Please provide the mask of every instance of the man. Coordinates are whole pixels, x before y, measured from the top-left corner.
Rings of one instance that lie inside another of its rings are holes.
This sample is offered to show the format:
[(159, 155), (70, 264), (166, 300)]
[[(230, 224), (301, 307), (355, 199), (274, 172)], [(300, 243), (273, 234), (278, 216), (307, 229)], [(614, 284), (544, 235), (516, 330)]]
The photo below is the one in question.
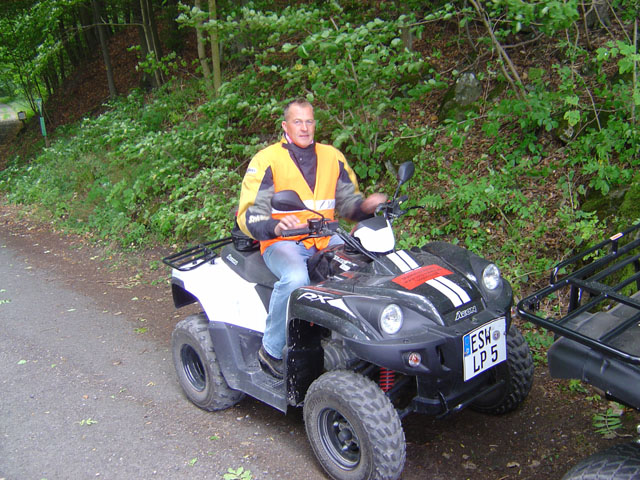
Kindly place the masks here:
[(307, 260), (320, 250), (341, 242), (338, 236), (307, 239), (297, 243), (304, 236), (281, 238), (282, 231), (306, 226), (307, 219), (317, 216), (309, 211), (290, 213), (273, 211), (270, 202), (273, 193), (283, 190), (295, 190), (309, 207), (328, 218), (333, 220), (335, 208), (342, 217), (356, 221), (365, 218), (373, 213), (377, 205), (386, 201), (387, 195), (376, 193), (365, 199), (359, 191), (355, 175), (341, 152), (332, 146), (314, 143), (315, 123), (313, 106), (305, 99), (298, 99), (285, 106), (282, 126), (284, 133), (281, 141), (263, 149), (254, 156), (249, 165), (243, 181), (238, 214), (238, 225), (243, 232), (259, 241), (264, 262), (279, 280), (274, 286), (261, 347), (258, 356), (262, 368), (277, 378), (283, 378), (282, 356), (286, 340), (286, 313), (289, 296), (296, 289), (310, 283), (307, 267)]

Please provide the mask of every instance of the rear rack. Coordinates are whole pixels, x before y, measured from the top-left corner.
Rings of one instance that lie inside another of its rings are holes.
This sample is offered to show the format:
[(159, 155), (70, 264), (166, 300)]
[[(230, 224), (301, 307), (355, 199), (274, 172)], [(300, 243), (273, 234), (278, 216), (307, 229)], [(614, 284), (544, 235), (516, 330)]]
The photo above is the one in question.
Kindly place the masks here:
[(218, 251), (225, 245), (232, 243), (232, 237), (228, 237), (208, 242), (191, 247), (169, 256), (162, 259), (163, 263), (174, 269), (181, 271), (190, 271), (208, 262), (212, 262), (219, 255)]
[[(640, 223), (625, 231), (617, 234), (593, 247), (558, 264), (551, 273), (549, 286), (520, 301), (517, 306), (517, 311), (522, 317), (555, 333), (580, 343), (588, 347), (631, 364), (640, 365), (640, 302)], [(566, 315), (558, 314), (555, 318), (534, 314), (543, 300), (555, 300), (557, 306), (568, 288), (569, 301)], [(565, 273), (573, 269), (573, 273)]]

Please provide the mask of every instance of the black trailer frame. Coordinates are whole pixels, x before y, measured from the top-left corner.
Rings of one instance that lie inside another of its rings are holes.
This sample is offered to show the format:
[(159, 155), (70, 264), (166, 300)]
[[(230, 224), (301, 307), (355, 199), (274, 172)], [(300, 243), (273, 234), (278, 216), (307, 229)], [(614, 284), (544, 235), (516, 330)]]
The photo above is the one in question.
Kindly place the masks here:
[[(633, 408), (640, 409), (640, 223), (556, 265), (551, 274), (549, 285), (519, 302), (517, 306), (518, 315), (555, 333), (557, 338), (548, 351), (549, 368), (552, 376), (560, 378), (577, 378), (603, 390), (608, 397)], [(548, 303), (557, 313), (546, 316), (538, 311), (542, 302)]]

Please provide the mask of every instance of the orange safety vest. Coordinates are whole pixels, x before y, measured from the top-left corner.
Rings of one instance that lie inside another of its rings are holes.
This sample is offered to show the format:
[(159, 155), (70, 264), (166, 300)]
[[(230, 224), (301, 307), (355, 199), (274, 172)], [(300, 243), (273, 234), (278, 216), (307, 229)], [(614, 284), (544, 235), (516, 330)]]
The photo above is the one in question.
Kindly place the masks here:
[[(329, 220), (334, 220), (335, 200), (335, 193), (340, 171), (340, 166), (335, 154), (335, 149), (328, 145), (316, 144), (317, 163), (316, 182), (314, 191), (312, 192), (298, 167), (295, 164), (287, 150), (280, 147), (271, 165), (275, 192), (283, 190), (295, 190), (307, 207), (321, 214)], [(291, 212), (284, 212), (272, 209), (272, 218), (279, 219), (292, 214), (296, 215), (302, 224), (310, 218), (317, 218), (316, 214), (306, 210)], [(307, 249), (313, 246), (320, 250), (328, 246), (331, 237), (307, 238), (302, 242)], [(261, 254), (269, 246), (277, 241), (288, 240), (296, 241), (302, 239), (305, 235), (290, 237), (280, 237), (260, 242)]]

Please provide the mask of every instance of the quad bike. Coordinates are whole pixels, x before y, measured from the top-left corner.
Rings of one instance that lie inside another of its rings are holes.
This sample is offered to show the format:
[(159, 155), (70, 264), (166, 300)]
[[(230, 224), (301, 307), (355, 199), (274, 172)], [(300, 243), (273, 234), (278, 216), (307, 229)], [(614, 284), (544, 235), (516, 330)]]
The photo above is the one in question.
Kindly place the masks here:
[[(328, 248), (308, 260), (312, 285), (296, 289), (289, 298), (283, 380), (278, 380), (261, 369), (257, 356), (275, 278), (250, 240), (237, 235), (184, 250), (163, 260), (173, 268), (171, 284), (176, 308), (198, 301), (205, 312), (178, 322), (172, 335), (172, 351), (179, 382), (187, 397), (200, 408), (211, 411), (232, 407), (247, 394), (286, 413), (289, 407), (302, 407), (307, 435), (319, 463), (333, 479), (397, 479), (405, 463), (405, 439), (400, 419), (413, 412), (443, 417), (468, 406), (480, 412), (499, 414), (514, 410), (526, 397), (532, 385), (533, 363), (529, 348), (511, 319), (512, 289), (494, 264), (458, 246), (437, 241), (407, 250), (396, 250), (392, 222), (412, 208), (404, 206), (408, 196), (397, 197), (400, 188), (414, 173), (414, 165), (409, 161), (398, 168), (398, 186), (392, 199), (379, 206), (374, 216), (358, 223), (351, 234), (318, 214), (305, 228), (287, 231), (287, 235), (340, 236), (344, 244)], [(273, 195), (272, 206), (281, 212), (307, 209), (295, 192), (283, 190)]]
[[(640, 410), (640, 223), (623, 232), (617, 234), (593, 247), (558, 264), (552, 271), (549, 286), (518, 302), (517, 310), (520, 316), (555, 333), (556, 339), (547, 354), (550, 372), (553, 377), (580, 380), (597, 388), (609, 398), (629, 407)], [(576, 465), (565, 475), (564, 480), (628, 480), (640, 478), (640, 443), (636, 442), (617, 444), (609, 449), (595, 454)], [(550, 316), (538, 312), (541, 303), (545, 303), (545, 311), (563, 312)]]

